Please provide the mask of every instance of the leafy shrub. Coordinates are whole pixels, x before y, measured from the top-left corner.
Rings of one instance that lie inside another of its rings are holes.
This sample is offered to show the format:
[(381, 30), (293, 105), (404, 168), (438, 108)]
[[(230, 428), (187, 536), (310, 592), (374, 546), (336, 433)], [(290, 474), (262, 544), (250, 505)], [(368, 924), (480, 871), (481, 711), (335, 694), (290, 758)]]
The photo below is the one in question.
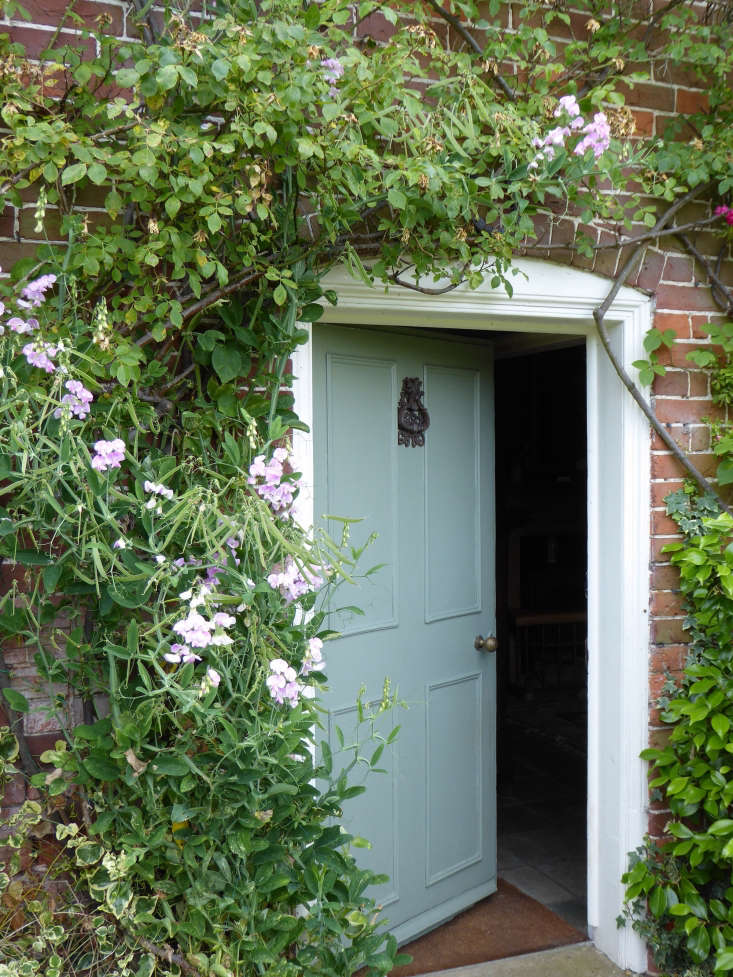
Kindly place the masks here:
[(650, 944), (659, 968), (675, 977), (688, 977), (733, 971), (733, 818), (730, 813), (733, 802), (733, 645), (733, 516), (718, 513), (712, 500), (694, 498), (682, 490), (667, 497), (667, 509), (685, 533), (685, 541), (665, 547), (679, 571), (688, 614), (686, 625), (692, 641), (681, 685), (666, 704), (660, 718), (670, 726), (666, 744), (642, 752), (652, 766), (650, 781), (652, 795), (672, 811), (661, 842), (648, 841), (646, 847), (637, 852), (624, 879), (632, 924)]

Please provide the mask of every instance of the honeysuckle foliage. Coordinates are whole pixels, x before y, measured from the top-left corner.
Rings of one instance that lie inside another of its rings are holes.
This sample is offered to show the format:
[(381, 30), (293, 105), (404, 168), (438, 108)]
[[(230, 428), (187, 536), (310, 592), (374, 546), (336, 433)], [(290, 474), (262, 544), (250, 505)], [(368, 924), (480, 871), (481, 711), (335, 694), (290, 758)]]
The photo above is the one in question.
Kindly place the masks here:
[[(321, 283), (327, 270), (342, 261), (366, 281), (432, 291), (488, 281), (511, 291), (513, 256), (531, 249), (544, 215), (577, 218), (563, 251), (592, 256), (601, 228), (620, 246), (674, 232), (674, 216), (695, 196), (711, 205), (684, 230), (705, 228), (725, 244), (731, 179), (730, 17), (727, 5), (671, 2), (650, 14), (646, 3), (515, 4), (511, 31), (500, 4), (263, 0), (139, 10), (136, 40), (121, 40), (68, 10), (65, 25), (80, 32), (68, 46), (55, 33), (40, 61), (30, 61), (12, 37), (1, 36), (0, 200), (19, 209), (22, 233), (40, 240), (1, 283), (0, 554), (15, 565), (13, 585), (0, 604), (2, 632), (29, 646), (67, 736), (43, 758), (55, 767), (33, 778), (46, 789), (47, 815), (80, 877), (73, 897), (105, 939), (90, 957), (33, 929), (49, 908), (35, 906), (29, 947), (18, 935), (10, 967), (60, 969), (102, 974), (349, 975), (361, 967), (387, 973), (395, 961), (395, 940), (385, 937), (367, 887), (375, 878), (358, 868), (338, 823), (342, 804), (361, 788), (348, 785), (348, 767), (378, 767), (385, 743), (343, 742), (339, 757), (307, 747), (321, 719), (318, 694), (330, 645), (324, 593), (343, 593), (355, 570), (347, 532), (313, 536), (292, 518), (299, 479), (286, 466), (288, 433), (298, 427), (286, 369), (289, 356), (334, 296)], [(684, 68), (705, 84), (710, 108), (675, 120), (660, 138), (635, 139), (625, 101), (629, 86)], [(27, 771), (31, 765), (18, 722), (29, 702), (3, 679), (3, 691)], [(81, 700), (85, 722), (72, 730), (61, 689), (70, 687)], [(12, 906), (4, 924), (17, 922), (24, 882), (5, 875)], [(650, 377), (661, 369), (653, 354), (667, 338), (651, 334), (643, 370)], [(562, 47), (550, 38), (555, 26), (571, 31)], [(1, 6), (8, 18), (23, 18), (14, 0)], [(360, 704), (361, 726), (371, 730), (375, 718)]]

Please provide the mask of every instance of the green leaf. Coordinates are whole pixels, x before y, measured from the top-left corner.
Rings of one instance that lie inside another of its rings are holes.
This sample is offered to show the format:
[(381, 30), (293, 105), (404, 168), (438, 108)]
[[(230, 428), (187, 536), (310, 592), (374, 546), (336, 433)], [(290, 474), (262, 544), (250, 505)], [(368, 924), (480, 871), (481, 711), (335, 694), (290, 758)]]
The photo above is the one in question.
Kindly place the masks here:
[(733, 483), (733, 458), (725, 458), (719, 463), (716, 474), (719, 484), (723, 486), (728, 485)]
[(87, 772), (94, 778), (101, 781), (115, 781), (120, 775), (120, 769), (114, 762), (104, 757), (96, 755), (91, 755), (82, 761), (82, 765)]
[(62, 563), (56, 563), (51, 565), (46, 566), (42, 573), (44, 589), (49, 594), (54, 593), (63, 569)]
[(387, 195), (389, 204), (396, 209), (400, 210), (404, 210), (407, 204), (407, 197), (403, 192), (394, 187), (389, 190)]
[(75, 853), (75, 857), (77, 865), (84, 866), (88, 866), (93, 864), (101, 858), (104, 852), (103, 846), (95, 842), (85, 842), (77, 847)]
[(649, 897), (649, 906), (654, 916), (658, 918), (667, 910), (667, 901), (665, 892), (663, 888), (659, 886), (656, 886)]
[(687, 942), (687, 948), (693, 960), (697, 963), (701, 963), (707, 958), (711, 947), (709, 934), (706, 926), (698, 926), (689, 936)]
[(29, 713), (29, 704), (25, 696), (13, 689), (9, 688), (3, 688), (2, 692), (10, 707), (17, 712), (24, 713)]
[(87, 164), (79, 162), (65, 168), (62, 174), (61, 181), (62, 185), (65, 186), (77, 182), (85, 176), (87, 172)]
[(212, 364), (222, 384), (241, 377), (242, 372), (242, 365), (241, 356), (238, 350), (230, 344), (225, 346), (219, 345), (214, 348), (212, 355)]
[(54, 563), (54, 558), (40, 552), (33, 550), (18, 550), (15, 554), (15, 561), (23, 565), (30, 566), (47, 566)]
[(166, 91), (175, 87), (178, 81), (178, 73), (177, 66), (173, 64), (168, 64), (160, 68), (156, 74), (156, 81), (160, 89)]
[(285, 287), (280, 283), (275, 289), (273, 293), (273, 299), (278, 306), (283, 306), (287, 300), (288, 293)]
[(190, 769), (185, 760), (172, 756), (160, 756), (151, 764), (153, 772), (164, 775), (180, 777), (190, 772)]
[(711, 824), (708, 829), (708, 833), (715, 836), (725, 835), (733, 833), (733, 819), (720, 819)]
[(724, 738), (730, 727), (730, 720), (725, 716), (721, 714), (715, 714), (711, 719), (711, 724), (716, 733), (722, 738)]
[(728, 971), (733, 970), (733, 947), (727, 947), (717, 953), (715, 963), (715, 972)]
[(176, 197), (167, 197), (164, 205), (166, 212), (171, 219), (175, 218), (176, 215), (180, 209), (181, 205), (181, 201)]
[(115, 74), (115, 83), (122, 88), (132, 87), (138, 83), (140, 79), (138, 72), (130, 68), (121, 68)]
[(230, 63), (222, 59), (216, 59), (211, 66), (211, 71), (215, 78), (219, 81), (223, 80), (229, 73), (231, 67)]
[(97, 185), (103, 184), (107, 178), (107, 170), (105, 166), (100, 163), (94, 163), (89, 166), (87, 174), (90, 180)]

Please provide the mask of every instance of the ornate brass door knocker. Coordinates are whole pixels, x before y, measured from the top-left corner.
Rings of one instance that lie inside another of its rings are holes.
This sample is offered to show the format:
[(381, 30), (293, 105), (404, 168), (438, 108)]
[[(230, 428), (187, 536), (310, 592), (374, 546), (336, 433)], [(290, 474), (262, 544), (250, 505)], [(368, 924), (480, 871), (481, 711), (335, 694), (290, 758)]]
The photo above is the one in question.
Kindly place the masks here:
[(398, 434), (398, 444), (408, 446), (425, 446), (425, 432), (430, 424), (429, 414), (422, 401), (423, 394), (422, 381), (416, 377), (405, 377), (402, 384), (402, 388), (397, 410)]

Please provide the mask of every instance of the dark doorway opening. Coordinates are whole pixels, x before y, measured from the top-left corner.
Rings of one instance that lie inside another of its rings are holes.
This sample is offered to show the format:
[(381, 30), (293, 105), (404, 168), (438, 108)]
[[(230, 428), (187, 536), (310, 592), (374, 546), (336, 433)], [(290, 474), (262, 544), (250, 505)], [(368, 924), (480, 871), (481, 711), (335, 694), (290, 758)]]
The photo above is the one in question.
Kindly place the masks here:
[(498, 876), (539, 901), (582, 932), (586, 931), (587, 676), (586, 659), (586, 587), (587, 547), (586, 488), (586, 361), (584, 345), (528, 352), (520, 334), (497, 344), (495, 374), (496, 391), (498, 719)]

